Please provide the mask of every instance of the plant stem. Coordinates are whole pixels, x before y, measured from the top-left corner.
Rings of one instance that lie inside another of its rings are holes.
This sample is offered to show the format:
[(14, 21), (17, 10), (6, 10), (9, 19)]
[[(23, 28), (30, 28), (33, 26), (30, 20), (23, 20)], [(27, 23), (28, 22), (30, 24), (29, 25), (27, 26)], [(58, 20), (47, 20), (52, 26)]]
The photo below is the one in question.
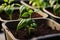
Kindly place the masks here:
[(31, 31), (31, 30), (32, 29), (28, 28), (29, 36)]
[(10, 20), (12, 20), (12, 14), (10, 14), (9, 17)]
[(30, 17), (31, 19), (31, 15), (30, 13)]

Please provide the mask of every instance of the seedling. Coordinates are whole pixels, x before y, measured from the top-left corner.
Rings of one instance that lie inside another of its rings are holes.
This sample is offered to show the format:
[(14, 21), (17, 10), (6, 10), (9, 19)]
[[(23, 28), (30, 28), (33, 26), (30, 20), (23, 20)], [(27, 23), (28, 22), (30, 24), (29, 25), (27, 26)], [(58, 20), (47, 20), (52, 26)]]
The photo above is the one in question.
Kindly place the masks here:
[(51, 7), (53, 8), (53, 11), (55, 15), (60, 12), (60, 5), (58, 4), (58, 0), (49, 0), (50, 6)]
[(29, 17), (30, 15), (30, 19), (33, 12), (33, 10), (28, 7), (24, 5), (22, 5), (19, 10), (20, 10), (20, 13), (19, 18), (22, 17)]
[(2, 13), (7, 4), (5, 3), (1, 5), (0, 6), (0, 15)]
[(53, 6), (56, 1), (57, 0), (49, 0), (50, 7), (54, 7)]
[(47, 4), (47, 0), (30, 0), (29, 4), (32, 4), (33, 7), (36, 7), (40, 9), (41, 8), (45, 8), (46, 7), (48, 3)]
[(10, 20), (12, 20), (12, 14), (14, 10), (14, 7), (10, 5), (9, 5), (5, 7), (5, 11), (7, 15), (9, 15)]
[(60, 13), (60, 5), (58, 4), (57, 6), (57, 4), (53, 6), (53, 10), (55, 15), (58, 13)]
[(17, 31), (23, 28), (24, 28), (28, 29), (29, 35), (31, 31), (31, 30), (35, 30), (37, 26), (37, 25), (34, 20), (33, 21), (30, 17), (29, 19), (21, 19), (17, 26), (17, 30), (16, 28)]
[(6, 13), (9, 17), (10, 20), (12, 20), (12, 14), (14, 10), (14, 5), (20, 6), (21, 5), (16, 3), (14, 4), (10, 4), (15, 0), (4, 0), (4, 1), (6, 5), (4, 9)]

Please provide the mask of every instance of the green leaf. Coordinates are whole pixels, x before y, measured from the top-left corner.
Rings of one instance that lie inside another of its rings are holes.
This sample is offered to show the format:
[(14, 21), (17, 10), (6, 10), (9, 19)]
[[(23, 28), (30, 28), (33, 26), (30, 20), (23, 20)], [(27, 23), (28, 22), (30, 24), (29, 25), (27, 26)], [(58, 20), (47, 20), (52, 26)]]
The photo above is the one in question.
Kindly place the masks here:
[(17, 30), (18, 30), (22, 28), (29, 28), (27, 29), (31, 28), (34, 28), (35, 29), (37, 25), (34, 20), (33, 21), (30, 17), (29, 19), (20, 19), (22, 20), (18, 23)]
[(20, 14), (21, 16), (23, 12), (24, 13), (25, 8), (26, 9), (25, 5), (22, 5), (19, 10), (20, 10)]
[(22, 15), (22, 17), (28, 17), (29, 16), (28, 12), (24, 12)]
[(27, 20), (23, 19), (18, 23), (17, 30), (18, 30), (22, 28), (26, 25), (26, 21)]
[(10, 15), (11, 14), (13, 13), (14, 9), (15, 8), (9, 5), (7, 6), (6, 6), (4, 10), (5, 10), (6, 14)]
[(57, 0), (49, 0), (50, 6), (53, 7), (53, 6), (56, 1)]
[(31, 27), (36, 28), (37, 26), (37, 24), (36, 23), (33, 23), (32, 22)]
[(34, 11), (30, 9), (28, 12), (28, 13), (30, 16), (33, 12)]
[(4, 2), (8, 2), (8, 0), (4, 0)]
[(60, 11), (60, 5), (58, 4), (56, 5), (55, 6), (54, 4), (53, 9), (55, 13), (59, 13)]
[(15, 0), (9, 0), (8, 2), (9, 4), (13, 2)]
[(2, 4), (0, 7), (0, 15), (2, 12), (6, 6), (6, 4)]

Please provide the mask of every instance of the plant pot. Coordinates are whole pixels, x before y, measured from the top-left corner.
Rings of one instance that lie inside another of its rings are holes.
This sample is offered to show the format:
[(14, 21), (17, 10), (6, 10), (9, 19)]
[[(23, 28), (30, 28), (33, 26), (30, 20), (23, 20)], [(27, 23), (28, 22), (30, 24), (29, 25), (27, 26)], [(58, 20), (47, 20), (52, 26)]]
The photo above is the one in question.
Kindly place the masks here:
[(31, 6), (27, 4), (29, 1), (20, 1), (21, 3), (22, 4), (29, 7), (30, 8), (34, 10), (40, 14), (40, 15), (45, 16), (46, 16), (45, 19), (47, 16), (43, 11), (39, 10), (34, 7)]
[[(17, 25), (19, 23), (19, 21), (10, 21), (10, 22), (6, 22), (2, 24), (3, 28), (5, 30), (6, 38), (7, 38), (7, 40), (25, 40), (26, 39), (26, 40), (29, 40), (36, 37), (39, 37), (39, 36), (42, 37), (43, 36), (43, 37), (49, 35), (49, 34), (52, 35), (52, 34), (59, 34), (60, 35), (60, 25), (54, 21), (50, 19), (47, 19), (47, 18), (40, 18), (40, 19), (37, 18), (37, 19), (34, 19), (38, 26), (37, 28), (35, 31), (32, 30), (32, 34), (30, 33), (30, 35), (29, 35), (26, 33), (27, 30), (26, 29), (22, 32), (23, 29), (20, 30), (20, 33), (18, 31), (17, 34), (15, 35), (16, 31), (14, 31), (14, 28), (16, 30)], [(12, 31), (11, 29), (13, 29)], [(20, 35), (20, 37), (18, 37)], [(27, 34), (28, 36), (26, 36)], [(20, 38), (20, 39), (17, 38)], [(20, 34), (18, 35), (18, 34)], [(26, 38), (24, 39), (24, 38)], [(43, 26), (44, 26), (44, 27)], [(14, 31), (14, 32), (13, 31)]]
[[(47, 18), (48, 16), (49, 15), (42, 13), (44, 12), (38, 11), (40, 12), (32, 12), (34, 13), (30, 16), (33, 18)], [(12, 15), (12, 20), (17, 20), (18, 19), (19, 21), (19, 7), (15, 7), (14, 11)], [(11, 21), (9, 20), (9, 16), (7, 16), (5, 12), (2, 12), (0, 16), (0, 21), (6, 22), (4, 21)], [(35, 11), (38, 9), (34, 9), (30, 8)], [(20, 18), (22, 18), (21, 16)], [(28, 18), (29, 18), (29, 17), (28, 16)]]
[[(12, 20), (17, 20), (19, 17), (19, 7), (18, 7), (14, 8), (14, 10), (12, 16)], [(5, 12), (4, 10), (0, 15), (0, 21), (2, 21), (2, 22), (10, 20), (9, 17)]]
[[(43, 14), (45, 13), (38, 11), (40, 12), (35, 12), (32, 14), (32, 18), (41, 18), (42, 17), (43, 18), (47, 18), (49, 16), (47, 14)], [(19, 7), (15, 7), (13, 14), (13, 16), (12, 20), (19, 20)], [(9, 20), (9, 16), (7, 16), (5, 12), (2, 12), (1, 16), (0, 14), (0, 21), (4, 22), (9, 21), (11, 20)], [(33, 10), (35, 10), (34, 8)], [(0, 25), (1, 25), (1, 24), (0, 23)]]
[[(49, 8), (44, 9), (42, 10), (50, 16), (48, 17), (58, 22), (59, 23), (60, 23), (59, 19), (60, 21), (60, 17), (55, 15), (51, 12), (49, 12), (53, 9)], [(50, 9), (50, 11), (49, 11), (46, 9)], [(59, 13), (59, 15), (60, 15), (60, 14)]]

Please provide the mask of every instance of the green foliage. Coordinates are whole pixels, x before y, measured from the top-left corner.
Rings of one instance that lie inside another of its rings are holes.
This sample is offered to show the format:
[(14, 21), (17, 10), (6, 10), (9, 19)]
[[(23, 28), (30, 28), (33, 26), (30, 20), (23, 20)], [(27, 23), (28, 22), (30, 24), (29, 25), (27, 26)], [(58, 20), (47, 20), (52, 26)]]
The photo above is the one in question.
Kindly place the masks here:
[(57, 4), (53, 6), (54, 14), (57, 15), (55, 14), (60, 12), (60, 5), (58, 4)]
[(44, 8), (48, 5), (47, 0), (30, 0), (29, 4), (32, 4), (33, 7), (42, 8)]
[(49, 0), (50, 7), (54, 8), (53, 9), (53, 11), (55, 15), (60, 12), (60, 3), (59, 5), (58, 0)]
[(58, 0), (49, 0), (50, 7), (53, 7), (54, 3), (56, 2), (56, 4)]
[(6, 5), (7, 4), (3, 4), (1, 5), (0, 6), (0, 15), (4, 9)]
[(29, 19), (21, 19), (17, 26), (17, 31), (23, 28), (27, 28), (26, 29), (28, 28), (28, 32), (30, 33), (32, 29), (33, 31), (37, 26), (37, 25), (34, 20), (33, 21), (30, 17)]
[[(19, 6), (21, 5), (17, 3), (11, 4), (14, 0), (4, 0), (5, 3), (1, 5), (3, 5), (1, 9), (2, 10), (3, 9), (6, 13), (9, 17), (10, 20), (12, 20), (12, 14), (14, 10), (14, 6), (16, 5)], [(3, 7), (4, 7), (5, 8), (3, 8)], [(1, 12), (2, 12), (2, 11), (1, 10)]]
[(33, 12), (33, 10), (24, 5), (22, 5), (19, 10), (20, 10), (20, 16), (18, 17), (26, 17), (30, 16), (31, 19), (31, 15)]
[(4, 8), (4, 9), (7, 15), (9, 15), (10, 20), (12, 20), (12, 14), (14, 10), (14, 7), (11, 5), (9, 5)]
[(15, 0), (4, 0), (4, 2), (7, 2), (9, 4), (13, 2)]

